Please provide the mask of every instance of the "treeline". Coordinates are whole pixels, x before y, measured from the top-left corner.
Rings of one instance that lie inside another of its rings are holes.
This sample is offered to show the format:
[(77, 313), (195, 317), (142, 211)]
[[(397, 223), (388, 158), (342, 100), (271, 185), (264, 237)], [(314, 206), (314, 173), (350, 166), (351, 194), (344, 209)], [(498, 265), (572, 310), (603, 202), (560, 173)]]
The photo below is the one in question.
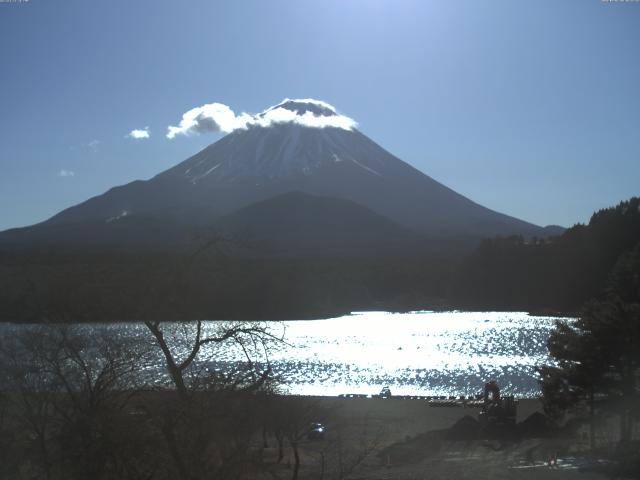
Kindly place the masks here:
[(601, 210), (593, 214), (588, 225), (576, 225), (560, 236), (549, 239), (525, 239), (519, 236), (484, 240), (474, 253), (465, 259), (456, 275), (452, 285), (451, 296), (452, 302), (456, 305), (468, 308), (490, 308), (574, 312), (587, 300), (597, 296), (605, 287), (609, 273), (620, 255), (630, 250), (640, 242), (640, 198), (635, 197), (614, 207)]
[(89, 322), (155, 319), (272, 319), (321, 318), (361, 310), (406, 310), (446, 308), (522, 310), (575, 313), (586, 300), (596, 296), (603, 290), (609, 273), (619, 256), (640, 242), (640, 199), (633, 198), (614, 207), (595, 212), (588, 225), (576, 225), (560, 236), (546, 239), (515, 236), (483, 240), (474, 251), (476, 239), (430, 240), (405, 251), (343, 251), (309, 255), (295, 254), (267, 255), (259, 249), (248, 249), (224, 238), (206, 238), (187, 251), (110, 252), (0, 251), (0, 320), (21, 322), (59, 321), (60, 312), (64, 312), (63, 321)]
[[(640, 242), (635, 248), (621, 255), (609, 275), (606, 288), (598, 297), (590, 300), (584, 304), (577, 319), (557, 321), (548, 341), (549, 353), (554, 360), (553, 364), (542, 366), (538, 369), (543, 397), (544, 412), (559, 422), (568, 414), (568, 427), (584, 424), (588, 425), (590, 449), (599, 449), (598, 455), (612, 460), (610, 472), (613, 478), (640, 478), (640, 441), (637, 434), (640, 417), (640, 315)], [(615, 438), (617, 445), (610, 445)]]
[(454, 264), (450, 258), (437, 258), (418, 252), (389, 255), (376, 254), (352, 256), (343, 255), (302, 258), (280, 257), (249, 257), (221, 251), (216, 248), (206, 248), (200, 252), (188, 254), (152, 253), (141, 255), (108, 253), (98, 254), (56, 255), (47, 253), (18, 256), (9, 254), (0, 260), (0, 320), (21, 322), (66, 321), (90, 322), (155, 319), (171, 320), (190, 319), (263, 319), (318, 318), (362, 310), (392, 310), (415, 309), (444, 305), (449, 281)]

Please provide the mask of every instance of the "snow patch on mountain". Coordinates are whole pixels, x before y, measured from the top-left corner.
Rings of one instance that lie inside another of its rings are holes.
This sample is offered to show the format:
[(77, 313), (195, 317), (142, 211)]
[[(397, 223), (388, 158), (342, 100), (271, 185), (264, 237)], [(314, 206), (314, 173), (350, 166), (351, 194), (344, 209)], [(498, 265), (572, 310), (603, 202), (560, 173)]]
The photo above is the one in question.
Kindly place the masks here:
[(380, 173), (373, 169), (368, 167), (355, 159), (356, 158), (353, 158), (351, 159), (353, 163), (369, 172), (374, 174), (380, 177), (382, 176)]
[(286, 99), (254, 116), (244, 112), (238, 115), (228, 106), (220, 103), (206, 104), (192, 109), (183, 114), (182, 118), (178, 125), (168, 127), (167, 138), (172, 139), (180, 135), (187, 136), (209, 132), (217, 132), (230, 133), (236, 130), (258, 127), (267, 128), (279, 124), (290, 123), (312, 128), (340, 128), (346, 130), (352, 130), (357, 124), (353, 119), (338, 113), (333, 106), (323, 101), (312, 99)]
[[(387, 156), (381, 155), (379, 147), (369, 142), (356, 130), (350, 131), (338, 128), (308, 128), (295, 123), (283, 123), (267, 128), (251, 128), (235, 131), (199, 153), (171, 172), (186, 178), (193, 186), (205, 182), (211, 184), (219, 182), (228, 183), (243, 179), (249, 182), (256, 181), (267, 183), (288, 177), (303, 176), (307, 177), (321, 171), (327, 173), (329, 169), (338, 168), (335, 175), (342, 175), (354, 167), (368, 175), (385, 178)], [(322, 110), (313, 115), (319, 116), (323, 115)], [(327, 108), (319, 104), (322, 109)], [(298, 108), (294, 105), (290, 108)]]
[(197, 181), (207, 176), (213, 172), (215, 170), (223, 164), (222, 163), (220, 163), (216, 164), (207, 170), (203, 173), (199, 175), (191, 177), (191, 182), (195, 184)]
[(115, 216), (110, 217), (106, 219), (106, 223), (110, 223), (116, 221), (117, 221), (129, 215), (130, 215), (130, 211), (126, 210), (124, 210), (119, 214)]

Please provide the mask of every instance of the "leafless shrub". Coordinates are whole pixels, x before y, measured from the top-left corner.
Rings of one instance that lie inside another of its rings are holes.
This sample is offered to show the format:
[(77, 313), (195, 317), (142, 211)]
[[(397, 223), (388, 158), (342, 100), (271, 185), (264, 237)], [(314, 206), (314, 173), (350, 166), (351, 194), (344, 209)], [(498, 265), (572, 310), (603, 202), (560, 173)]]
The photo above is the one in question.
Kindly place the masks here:
[(7, 392), (11, 422), (17, 437), (17, 448), (26, 465), (19, 466), (23, 471), (26, 467), (37, 478), (108, 478), (118, 468), (120, 447), (130, 439), (119, 426), (125, 424), (126, 408), (130, 397), (134, 391), (135, 373), (140, 353), (98, 329), (94, 329), (91, 338), (72, 327), (43, 326), (27, 329), (13, 339), (3, 339), (2, 346), (3, 384)]

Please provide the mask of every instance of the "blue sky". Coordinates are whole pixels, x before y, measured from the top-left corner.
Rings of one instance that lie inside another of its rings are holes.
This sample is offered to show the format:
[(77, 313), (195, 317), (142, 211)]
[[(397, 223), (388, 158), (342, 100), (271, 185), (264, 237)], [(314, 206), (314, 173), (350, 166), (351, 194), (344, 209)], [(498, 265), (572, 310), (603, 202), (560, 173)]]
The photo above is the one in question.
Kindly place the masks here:
[[(640, 193), (640, 3), (604, 2), (597, 0), (490, 1), (360, 0), (287, 1), (129, 0), (33, 0), (0, 4), (0, 229), (34, 223), (118, 184), (151, 177), (218, 139), (220, 134), (166, 139), (167, 126), (177, 124), (185, 110), (207, 103), (222, 102), (238, 112), (256, 113), (286, 97), (323, 99), (359, 123), (359, 128), (382, 146), (444, 184), (486, 206), (538, 224), (570, 224), (587, 221), (593, 211)], [(152, 136), (147, 141), (126, 138), (128, 131), (148, 126)]]

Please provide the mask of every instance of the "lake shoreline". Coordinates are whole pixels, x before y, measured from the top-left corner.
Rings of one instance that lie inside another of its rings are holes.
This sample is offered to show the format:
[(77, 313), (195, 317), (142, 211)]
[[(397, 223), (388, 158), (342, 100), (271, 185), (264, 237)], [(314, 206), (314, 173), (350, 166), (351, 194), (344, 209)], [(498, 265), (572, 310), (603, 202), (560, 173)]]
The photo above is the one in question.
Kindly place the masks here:
[[(250, 318), (235, 318), (231, 317), (221, 318), (191, 319), (187, 320), (181, 319), (164, 319), (159, 321), (164, 323), (179, 322), (195, 322), (199, 321), (208, 322), (267, 322), (272, 323), (285, 322), (299, 322), (329, 320), (360, 314), (371, 313), (407, 314), (418, 313), (489, 313), (493, 312), (504, 313), (510, 312), (517, 313), (524, 313), (530, 316), (561, 318), (575, 318), (579, 316), (579, 312), (571, 311), (558, 311), (550, 309), (512, 309), (504, 307), (465, 308), (452, 306), (445, 308), (426, 308), (389, 309), (341, 310), (323, 314), (283, 316), (279, 319), (254, 317)], [(145, 320), (139, 319), (106, 320), (90, 321), (85, 320), (64, 322), (28, 321), (22, 321), (6, 319), (0, 319), (0, 324), (23, 325), (49, 325), (56, 326), (79, 325), (111, 325), (135, 323), (144, 323)]]

